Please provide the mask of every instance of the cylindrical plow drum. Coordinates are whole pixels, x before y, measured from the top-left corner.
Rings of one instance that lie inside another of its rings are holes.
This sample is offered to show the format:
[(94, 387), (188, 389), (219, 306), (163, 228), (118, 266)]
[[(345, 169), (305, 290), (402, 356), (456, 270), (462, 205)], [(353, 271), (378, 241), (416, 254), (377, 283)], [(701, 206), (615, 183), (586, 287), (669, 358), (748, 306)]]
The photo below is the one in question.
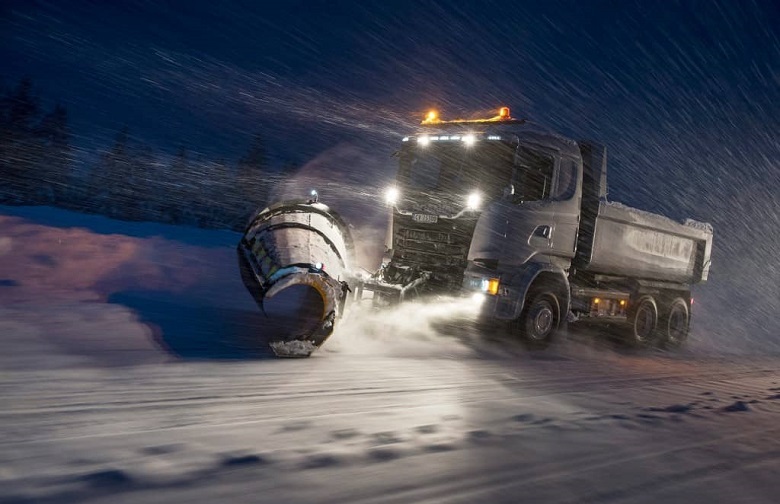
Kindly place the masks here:
[(290, 334), (269, 344), (278, 356), (295, 357), (307, 357), (332, 334), (336, 320), (342, 313), (350, 289), (351, 269), (354, 263), (354, 245), (348, 229), (340, 217), (325, 205), (314, 201), (288, 201), (266, 208), (252, 219), (238, 247), (239, 263), (244, 283), (262, 310), (263, 302), (294, 286), (303, 285), (314, 289), (322, 299), (322, 311), (312, 328), (296, 334)]

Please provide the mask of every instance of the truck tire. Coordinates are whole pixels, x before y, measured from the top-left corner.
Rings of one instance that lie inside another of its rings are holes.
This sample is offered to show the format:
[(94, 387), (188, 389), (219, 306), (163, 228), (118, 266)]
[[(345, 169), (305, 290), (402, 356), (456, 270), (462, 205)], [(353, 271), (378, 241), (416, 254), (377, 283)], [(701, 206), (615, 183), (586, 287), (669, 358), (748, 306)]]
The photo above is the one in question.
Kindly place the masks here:
[(664, 347), (672, 349), (681, 347), (687, 339), (690, 326), (690, 314), (687, 302), (682, 298), (676, 298), (671, 303), (666, 311), (663, 323), (663, 339), (662, 343)]
[(629, 313), (630, 328), (628, 338), (628, 343), (633, 346), (638, 347), (651, 346), (657, 342), (658, 313), (657, 304), (651, 295), (646, 295), (639, 298), (636, 302), (632, 303)]
[(531, 294), (531, 302), (526, 305), (518, 321), (520, 335), (529, 349), (546, 349), (554, 339), (559, 328), (561, 319), (560, 304), (557, 297), (552, 292), (542, 291)]

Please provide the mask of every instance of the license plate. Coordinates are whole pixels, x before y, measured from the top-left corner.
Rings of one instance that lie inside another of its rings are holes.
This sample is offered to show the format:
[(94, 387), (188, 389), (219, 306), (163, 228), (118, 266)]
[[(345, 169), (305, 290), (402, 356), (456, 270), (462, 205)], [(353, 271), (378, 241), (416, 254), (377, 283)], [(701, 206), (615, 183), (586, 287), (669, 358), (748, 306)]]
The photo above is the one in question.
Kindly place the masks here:
[(430, 224), (438, 222), (438, 216), (429, 214), (413, 214), (411, 219), (415, 222), (422, 223), (428, 223)]

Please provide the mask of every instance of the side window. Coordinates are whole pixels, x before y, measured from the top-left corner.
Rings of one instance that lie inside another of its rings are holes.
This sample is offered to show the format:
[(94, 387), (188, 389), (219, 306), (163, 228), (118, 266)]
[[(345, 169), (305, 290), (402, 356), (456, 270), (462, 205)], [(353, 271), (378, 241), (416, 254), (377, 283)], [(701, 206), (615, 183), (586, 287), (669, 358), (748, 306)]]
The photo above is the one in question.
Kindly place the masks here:
[(513, 182), (515, 189), (513, 201), (517, 203), (527, 201), (536, 201), (549, 198), (551, 193), (555, 161), (551, 155), (528, 148), (520, 145), (516, 155)]
[(570, 158), (564, 157), (561, 160), (557, 176), (557, 181), (553, 195), (553, 198), (559, 200), (568, 200), (573, 196), (576, 189), (577, 174), (576, 167), (576, 162)]

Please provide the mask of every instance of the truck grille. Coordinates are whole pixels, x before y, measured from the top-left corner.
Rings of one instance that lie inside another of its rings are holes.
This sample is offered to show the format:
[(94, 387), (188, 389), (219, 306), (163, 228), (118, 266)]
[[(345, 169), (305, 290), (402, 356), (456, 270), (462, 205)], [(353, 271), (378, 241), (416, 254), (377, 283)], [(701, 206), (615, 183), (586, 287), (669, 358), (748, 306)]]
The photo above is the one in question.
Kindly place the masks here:
[(459, 240), (451, 234), (407, 229), (402, 229), (397, 238), (398, 247), (406, 260), (417, 263), (438, 264), (456, 265), (465, 264), (467, 250), (463, 240)]
[(394, 261), (404, 264), (419, 266), (423, 269), (433, 271), (444, 269), (465, 268), (468, 252), (472, 237), (476, 219), (461, 219), (457, 220), (443, 219), (435, 224), (421, 224), (406, 216), (396, 216), (394, 228)]

